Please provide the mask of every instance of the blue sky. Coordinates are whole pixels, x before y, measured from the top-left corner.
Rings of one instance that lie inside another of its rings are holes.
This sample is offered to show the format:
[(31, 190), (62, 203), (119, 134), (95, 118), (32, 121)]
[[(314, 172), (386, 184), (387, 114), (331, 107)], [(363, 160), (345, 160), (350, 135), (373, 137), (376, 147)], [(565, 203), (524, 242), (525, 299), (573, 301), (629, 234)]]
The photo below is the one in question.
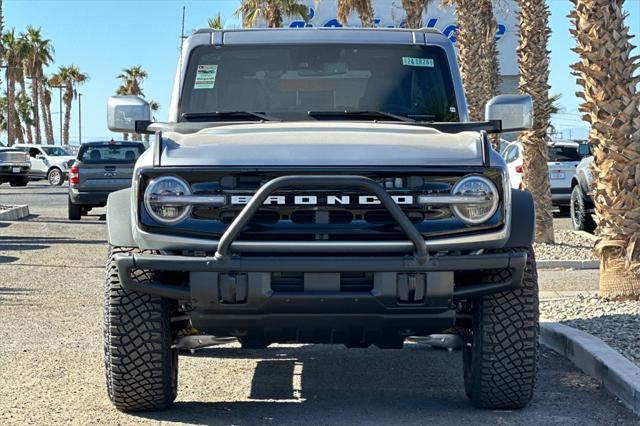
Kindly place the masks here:
[[(139, 64), (148, 71), (149, 77), (143, 87), (147, 98), (157, 100), (162, 106), (156, 118), (165, 120), (179, 48), (182, 6), (186, 6), (185, 32), (206, 26), (208, 18), (220, 12), (227, 18), (227, 26), (239, 25), (238, 19), (232, 15), (239, 5), (239, 0), (4, 0), (4, 28), (14, 28), (19, 32), (31, 25), (42, 28), (44, 36), (52, 40), (55, 48), (55, 69), (58, 65), (77, 64), (91, 79), (79, 90), (82, 94), (83, 141), (111, 136), (106, 127), (106, 100), (120, 84), (116, 77), (123, 67)], [(551, 55), (551, 93), (562, 93), (563, 113), (554, 119), (555, 126), (569, 136), (568, 129), (572, 129), (572, 137), (586, 136), (585, 124), (580, 121), (578, 110), (579, 99), (575, 96), (577, 87), (568, 67), (578, 59), (571, 49), (573, 41), (568, 31), (570, 24), (567, 16), (572, 4), (567, 0), (547, 0), (552, 12), (551, 25), (553, 32), (550, 44)], [(626, 0), (632, 35), (640, 35), (640, 0)], [(71, 142), (78, 138), (77, 104), (75, 103), (71, 127)], [(58, 116), (54, 115), (55, 134), (58, 134)], [(51, 108), (57, 113), (57, 95)]]

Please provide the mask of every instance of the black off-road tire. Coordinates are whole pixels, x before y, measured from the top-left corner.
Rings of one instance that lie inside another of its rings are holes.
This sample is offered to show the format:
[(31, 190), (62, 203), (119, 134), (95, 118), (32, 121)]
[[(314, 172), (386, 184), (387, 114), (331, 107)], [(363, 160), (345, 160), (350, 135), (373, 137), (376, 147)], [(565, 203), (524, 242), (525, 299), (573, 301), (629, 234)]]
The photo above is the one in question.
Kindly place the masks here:
[(79, 205), (73, 203), (70, 197), (68, 197), (68, 219), (74, 221), (80, 220), (83, 214), (83, 208)]
[[(110, 247), (106, 273), (104, 324), (104, 345), (107, 389), (109, 398), (117, 409), (124, 412), (162, 410), (168, 408), (176, 398), (177, 392), (178, 364), (178, 351), (172, 347), (173, 336), (171, 322), (172, 301), (158, 297), (126, 290), (122, 288), (113, 256), (119, 253), (141, 252), (137, 249)], [(145, 270), (134, 271), (135, 278), (141, 281), (149, 280), (150, 276)]]
[(587, 209), (587, 201), (585, 200), (585, 196), (579, 185), (575, 185), (572, 191), (571, 197), (570, 212), (573, 229), (593, 233), (596, 228), (596, 224), (591, 215)]
[[(472, 302), (472, 327), (467, 345), (463, 348), (463, 356), (465, 391), (473, 406), (480, 408), (512, 410), (525, 407), (532, 398), (537, 372), (539, 323), (537, 274), (535, 258), (531, 248), (509, 250), (513, 252), (524, 252), (528, 254), (528, 258), (521, 288), (482, 297)], [(483, 282), (496, 282), (504, 280), (504, 271), (487, 272), (483, 277)]]

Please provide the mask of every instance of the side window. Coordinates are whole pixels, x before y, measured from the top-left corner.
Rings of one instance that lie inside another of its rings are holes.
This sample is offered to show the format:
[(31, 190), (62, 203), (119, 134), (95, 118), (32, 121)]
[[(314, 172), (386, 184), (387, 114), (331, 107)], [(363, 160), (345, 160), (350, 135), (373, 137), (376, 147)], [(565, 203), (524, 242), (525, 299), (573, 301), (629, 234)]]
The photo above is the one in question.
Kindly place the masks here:
[(29, 154), (31, 158), (36, 158), (37, 155), (41, 155), (41, 151), (37, 148), (30, 148), (29, 150)]
[(516, 160), (518, 156), (518, 147), (514, 146), (507, 149), (507, 152), (505, 152), (505, 160), (508, 164)]

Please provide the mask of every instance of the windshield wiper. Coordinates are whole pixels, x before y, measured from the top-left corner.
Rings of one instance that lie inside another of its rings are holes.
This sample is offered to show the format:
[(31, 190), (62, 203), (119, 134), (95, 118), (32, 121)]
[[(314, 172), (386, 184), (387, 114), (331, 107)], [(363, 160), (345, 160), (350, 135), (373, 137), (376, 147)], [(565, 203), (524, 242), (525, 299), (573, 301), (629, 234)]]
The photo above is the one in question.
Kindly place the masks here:
[(363, 118), (367, 117), (372, 118), (386, 118), (404, 122), (415, 122), (415, 120), (411, 118), (387, 112), (375, 110), (349, 110), (341, 111), (327, 110), (325, 111), (308, 111), (308, 115), (311, 117), (342, 118)]
[(227, 118), (238, 119), (253, 119), (257, 118), (263, 121), (282, 121), (279, 119), (262, 113), (249, 111), (215, 111), (213, 112), (204, 112), (182, 113), (182, 118), (189, 120), (223, 120)]

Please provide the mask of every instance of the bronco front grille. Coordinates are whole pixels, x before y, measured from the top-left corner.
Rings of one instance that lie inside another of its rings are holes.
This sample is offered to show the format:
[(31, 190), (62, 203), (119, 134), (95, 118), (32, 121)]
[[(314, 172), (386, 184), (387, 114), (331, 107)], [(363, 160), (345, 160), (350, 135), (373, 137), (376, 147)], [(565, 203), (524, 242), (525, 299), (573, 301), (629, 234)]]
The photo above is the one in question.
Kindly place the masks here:
[[(423, 169), (383, 168), (379, 170), (277, 170), (257, 172), (253, 170), (195, 170), (187, 172), (182, 169), (161, 168), (145, 171), (141, 186), (141, 194), (147, 182), (155, 176), (168, 173), (180, 176), (190, 184), (194, 195), (203, 196), (224, 196), (226, 201), (224, 206), (195, 205), (190, 216), (183, 222), (169, 226), (158, 224), (146, 212), (144, 206), (139, 207), (140, 223), (144, 229), (156, 233), (218, 239), (242, 210), (252, 195), (267, 182), (282, 175), (338, 175), (342, 174), (364, 176), (376, 181), (392, 196), (419, 231), (426, 237), (431, 236), (454, 235), (492, 230), (501, 227), (503, 223), (503, 212), (501, 208), (489, 222), (476, 226), (468, 226), (455, 217), (448, 206), (439, 205), (425, 206), (416, 203), (418, 195), (448, 195), (453, 185), (463, 176), (472, 173), (482, 174), (491, 179), (498, 188), (502, 188), (502, 175), (498, 169), (476, 168), (454, 169), (439, 168)], [(272, 194), (272, 202), (261, 207), (237, 239), (248, 241), (314, 241), (323, 240), (346, 241), (406, 241), (406, 236), (384, 206), (378, 204), (353, 202), (372, 195), (349, 187), (316, 188), (284, 188)], [(300, 205), (294, 202), (296, 196), (302, 197)], [(413, 197), (413, 203), (407, 203), (404, 197)], [(341, 203), (348, 198), (349, 204)]]

